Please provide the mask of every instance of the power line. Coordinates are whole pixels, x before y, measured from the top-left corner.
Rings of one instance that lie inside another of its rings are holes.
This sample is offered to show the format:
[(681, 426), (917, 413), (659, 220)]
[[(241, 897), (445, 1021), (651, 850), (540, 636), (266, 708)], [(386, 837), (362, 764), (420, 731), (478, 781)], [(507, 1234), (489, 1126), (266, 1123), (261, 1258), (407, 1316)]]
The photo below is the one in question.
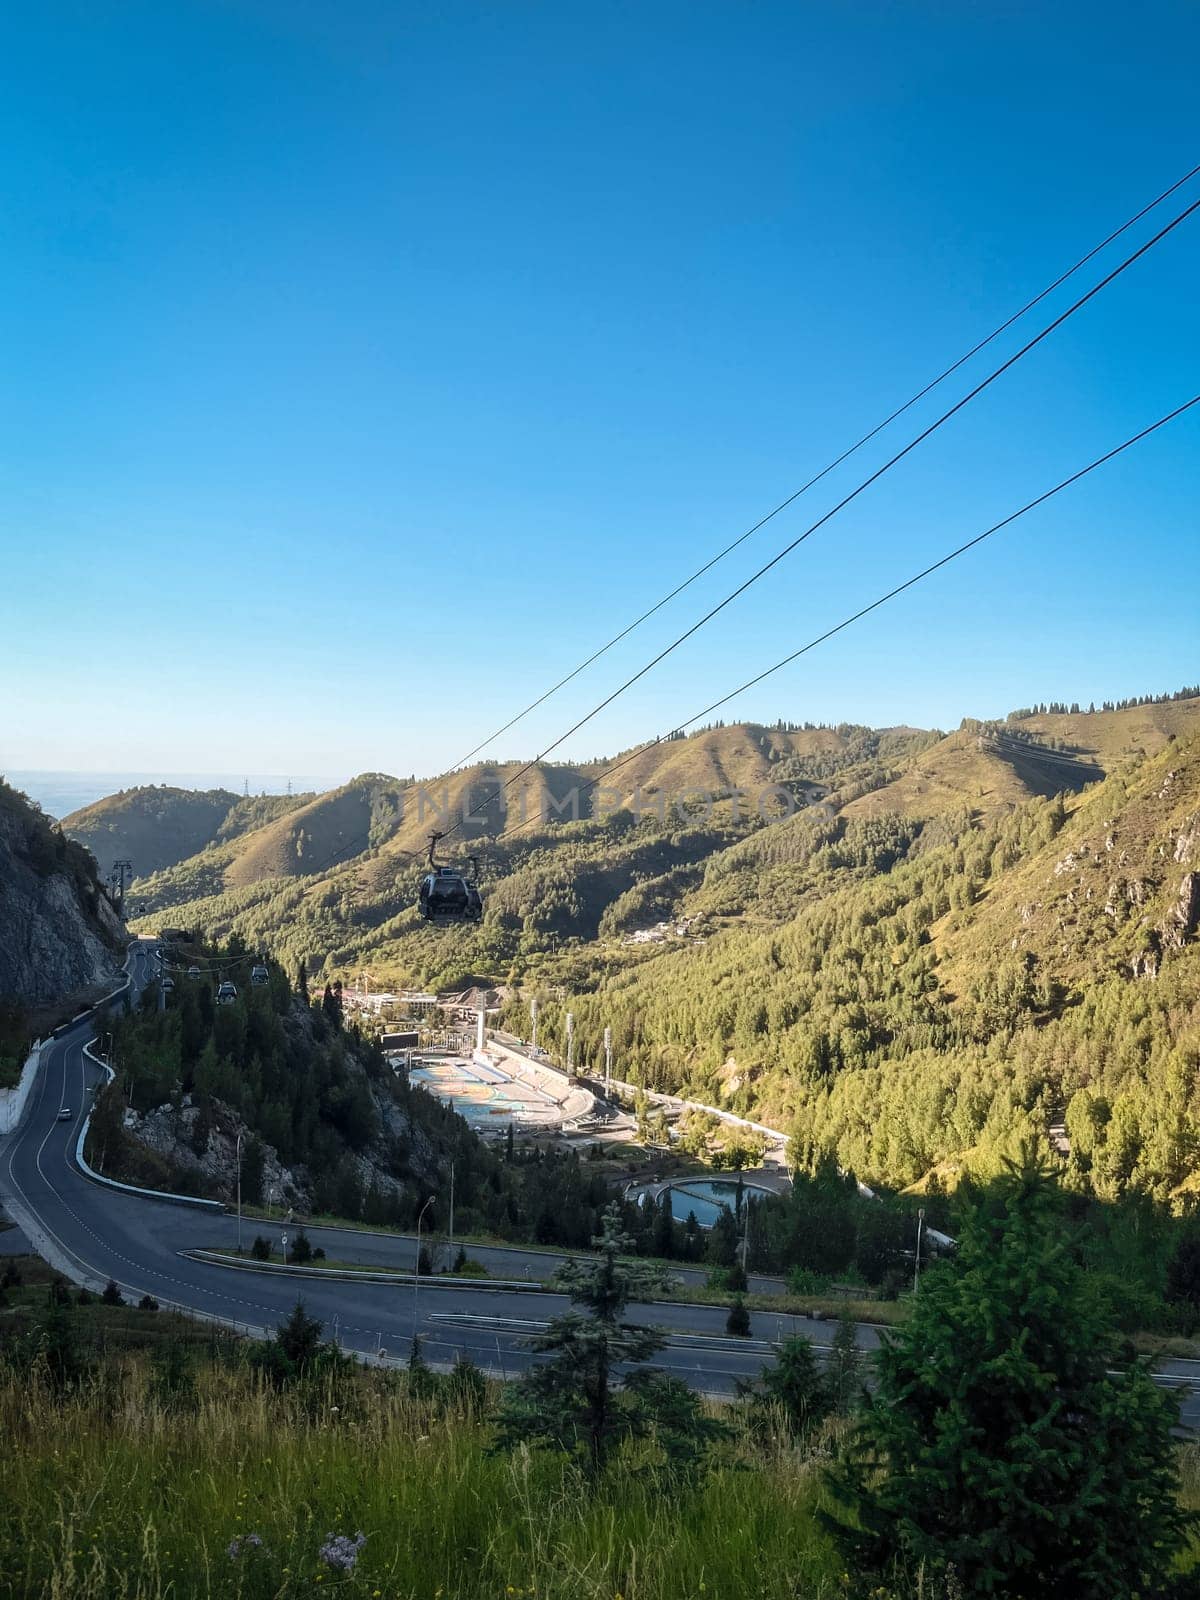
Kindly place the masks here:
[(535, 710), (684, 591), (899, 418), (1072, 277), (1079, 270), (1200, 172), (1198, 164), (1089, 250), (1057, 278), (833, 460), (670, 591), (498, 729), (494, 731), (452, 765), (451, 771), (456, 770)]
[[(722, 611), (860, 494), (895, 465), (1154, 246), (1200, 206), (1197, 200), (1128, 257), (865, 480), (620, 686), (501, 785), (500, 793), (506, 793), (516, 782)], [(1200, 172), (1198, 165), (1106, 238), (1013, 316), (863, 438), (680, 586), (538, 700), (490, 737), (485, 743), (513, 725), (634, 628), (771, 519), (991, 341), (1157, 205)], [(324, 860), (312, 867), (307, 875), (317, 875), (362, 848), (352, 840), (349, 846), (340, 846)], [(442, 835), (449, 838), (463, 826), (462, 820), (452, 823)], [(484, 745), (480, 745), (454, 765), (458, 768)], [(418, 859), (416, 852), (397, 851), (411, 859)]]
[[(762, 671), (674, 727), (671, 734), (685, 730), (906, 591), (1079, 481), (1199, 404), (1198, 394), (1028, 502), (1012, 513)], [(598, 787), (633, 761), (672, 735), (659, 736), (634, 750), (593, 779), (586, 780), (582, 787), (584, 791)], [(530, 825), (535, 819), (527, 819), (501, 831), (496, 842)]]
[[(1126, 258), (967, 393), (776, 554), (546, 747), (526, 763), (503, 785), (504, 792), (574, 734), (580, 730), (787, 557), (792, 552), (940, 428), (1197, 210), (1200, 206), (1198, 199), (1178, 214), (1154, 236)], [(447, 837), (463, 825), (458, 821), (445, 831)]]

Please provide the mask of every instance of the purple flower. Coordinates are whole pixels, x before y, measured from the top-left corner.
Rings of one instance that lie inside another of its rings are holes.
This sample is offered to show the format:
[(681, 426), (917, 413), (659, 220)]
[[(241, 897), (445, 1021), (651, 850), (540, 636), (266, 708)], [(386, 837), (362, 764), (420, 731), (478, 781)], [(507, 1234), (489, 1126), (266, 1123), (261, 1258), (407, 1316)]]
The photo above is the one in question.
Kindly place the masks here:
[(247, 1550), (263, 1548), (263, 1539), (256, 1533), (251, 1533), (244, 1536), (235, 1537), (227, 1547), (227, 1554), (230, 1560), (235, 1560)]
[(366, 1542), (366, 1535), (359, 1531), (352, 1540), (349, 1536), (329, 1534), (325, 1543), (319, 1550), (319, 1559), (333, 1570), (345, 1573), (352, 1573), (362, 1548)]

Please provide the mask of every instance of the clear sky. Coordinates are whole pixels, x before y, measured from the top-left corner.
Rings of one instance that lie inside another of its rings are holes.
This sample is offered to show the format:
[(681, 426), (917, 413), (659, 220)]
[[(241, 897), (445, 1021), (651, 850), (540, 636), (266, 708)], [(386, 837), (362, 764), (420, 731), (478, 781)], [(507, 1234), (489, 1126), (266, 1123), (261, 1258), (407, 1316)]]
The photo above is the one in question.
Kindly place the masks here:
[[(1200, 13), (1194, 4), (803, 4), (768, 1), (226, 0), (45, 4), (10, 9), (0, 70), (0, 543), (0, 768), (426, 774), (453, 761), (809, 475), (1200, 158), (1195, 89)], [(1199, 417), (1195, 414), (747, 697), (725, 716), (952, 725), (1041, 698), (1097, 700), (1196, 680)], [(604, 754), (661, 731), (1200, 389), (1200, 213), (573, 741), (564, 754)], [(498, 756), (539, 749), (842, 494), (990, 367), (985, 355), (503, 740)], [(1072, 286), (1002, 341), (1005, 355), (1079, 292)], [(1077, 281), (1087, 287), (1125, 252), (1111, 251)], [(1200, 196), (1198, 179), (1155, 222)]]

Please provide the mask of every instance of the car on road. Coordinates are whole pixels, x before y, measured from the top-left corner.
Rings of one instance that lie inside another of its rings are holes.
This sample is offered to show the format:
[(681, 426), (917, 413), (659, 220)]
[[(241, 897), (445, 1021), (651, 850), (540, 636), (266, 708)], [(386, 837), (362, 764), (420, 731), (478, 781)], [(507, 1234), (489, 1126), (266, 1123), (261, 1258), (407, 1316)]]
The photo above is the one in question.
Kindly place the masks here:
[(57, 1116), (57, 1121), (70, 1121), (74, 1116), (73, 1110), (69, 1107), (63, 1106), (60, 1110)]

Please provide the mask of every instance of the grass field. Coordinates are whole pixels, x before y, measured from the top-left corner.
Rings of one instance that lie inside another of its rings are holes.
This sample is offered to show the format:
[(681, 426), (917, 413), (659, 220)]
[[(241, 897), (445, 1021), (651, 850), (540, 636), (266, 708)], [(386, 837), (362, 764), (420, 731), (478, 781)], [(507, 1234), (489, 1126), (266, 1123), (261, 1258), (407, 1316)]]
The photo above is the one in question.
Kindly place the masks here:
[[(195, 1408), (176, 1408), (156, 1395), (146, 1357), (130, 1354), (75, 1394), (63, 1398), (39, 1381), (0, 1379), (0, 1504), (0, 1594), (51, 1600), (187, 1600), (220, 1596), (281, 1599), (341, 1588), (360, 1595), (418, 1600), (677, 1600), (697, 1596), (818, 1599), (842, 1592), (838, 1562), (812, 1519), (818, 1491), (816, 1463), (783, 1454), (760, 1466), (731, 1460), (699, 1485), (669, 1487), (631, 1458), (597, 1491), (555, 1460), (489, 1455), (487, 1425), (471, 1410), (412, 1397), (402, 1377), (366, 1372), (321, 1393), (273, 1393), (240, 1369), (213, 1363), (200, 1370)], [(332, 1571), (319, 1554), (330, 1535), (354, 1536), (366, 1534), (353, 1574)], [(234, 1540), (259, 1539), (230, 1555)]]
[[(56, 1384), (44, 1359), (28, 1360), (27, 1337), (45, 1319), (51, 1270), (27, 1260), (0, 1314), (0, 1594), (30, 1600), (286, 1600), (336, 1591), (385, 1600), (827, 1600), (848, 1593), (839, 1558), (816, 1518), (822, 1502), (822, 1471), (845, 1423), (835, 1422), (802, 1449), (737, 1429), (717, 1447), (708, 1475), (682, 1481), (662, 1476), (651, 1444), (631, 1446), (596, 1487), (557, 1457), (493, 1454), (490, 1413), (498, 1388), (355, 1366), (278, 1390), (246, 1359), (248, 1347), (159, 1312), (89, 1302), (68, 1312), (85, 1365), (81, 1379)], [(1181, 1499), (1200, 1506), (1200, 1451), (1188, 1445), (1180, 1450)], [(918, 1583), (898, 1591), (886, 1583), (869, 1589), (875, 1600), (947, 1600), (944, 1589)], [(330, 1563), (338, 1537), (356, 1554), (351, 1570)]]

